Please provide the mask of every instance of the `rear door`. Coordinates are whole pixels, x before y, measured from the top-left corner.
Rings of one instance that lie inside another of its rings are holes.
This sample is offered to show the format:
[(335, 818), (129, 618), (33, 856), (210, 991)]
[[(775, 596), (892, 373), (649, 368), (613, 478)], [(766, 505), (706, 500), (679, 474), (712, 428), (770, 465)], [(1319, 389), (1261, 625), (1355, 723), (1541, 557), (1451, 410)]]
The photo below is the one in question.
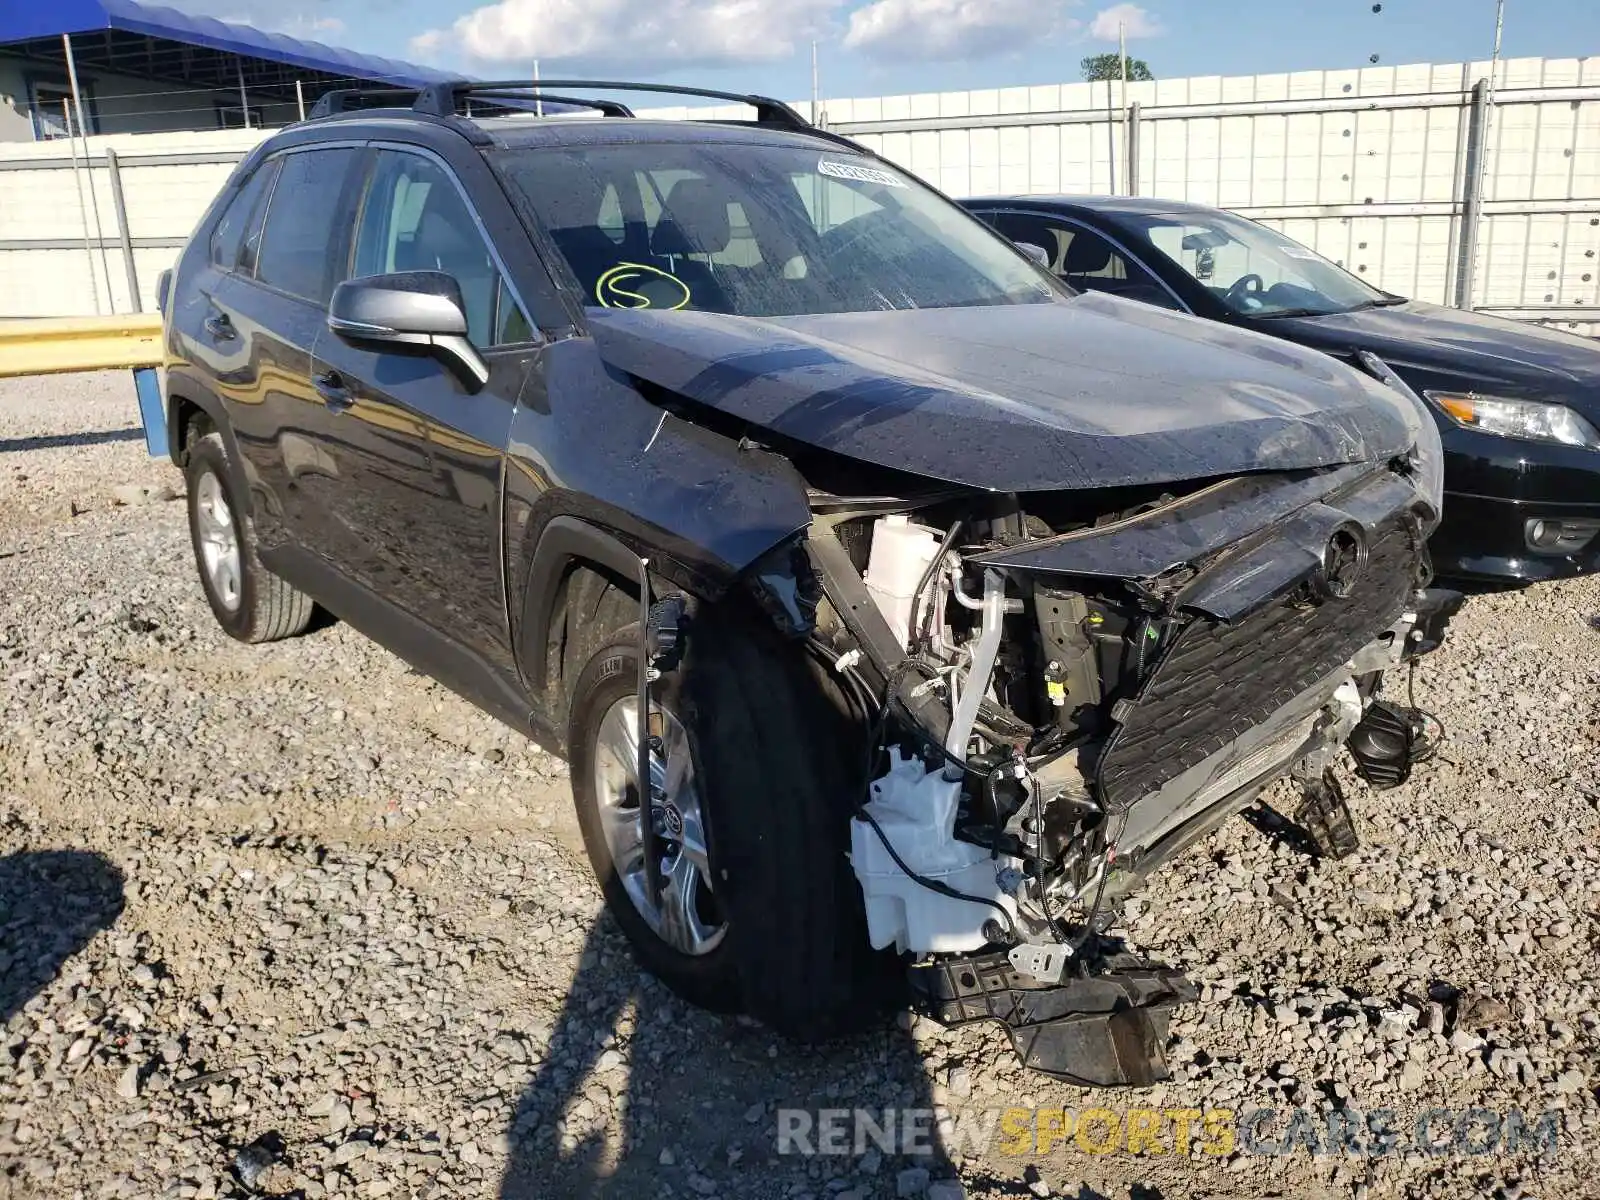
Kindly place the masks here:
[(276, 172), (241, 241), (234, 269), (219, 285), (209, 301), (216, 311), (204, 322), (205, 335), (231, 368), (216, 374), (255, 498), (256, 527), (264, 551), (270, 552), (284, 542), (317, 545), (322, 537), (321, 509), (330, 501), (334, 480), (307, 462), (300, 450), (316, 424), (322, 406), (311, 380), (312, 351), (325, 328), (325, 306), (340, 265), (348, 255), (349, 231), (364, 149), (358, 145), (288, 150), (263, 164)]
[(263, 434), (258, 415), (262, 373), (280, 354), (261, 333), (263, 322), (271, 323), (270, 305), (239, 278), (252, 275), (260, 226), (282, 162), (277, 157), (260, 163), (238, 185), (209, 237), (206, 256), (190, 286), (175, 290), (171, 320), (184, 354), (195, 364), (197, 377), (206, 381), (229, 413), (251, 468), (246, 473), (257, 493), (257, 536), (268, 542), (281, 534), (275, 505), (267, 503), (255, 465)]
[(352, 278), (414, 270), (444, 271), (459, 284), (469, 320), (469, 338), (491, 368), (489, 382), (474, 394), (427, 351), (358, 345), (327, 332), (318, 344), (312, 374), (323, 401), (326, 434), (315, 450), (327, 455), (344, 485), (328, 515), (360, 549), (348, 565), (354, 581), (417, 617), (483, 663), (502, 666), (509, 661), (500, 526), (503, 458), (519, 391), (540, 343), (456, 177), (445, 162), (422, 148), (375, 147), (354, 236)]

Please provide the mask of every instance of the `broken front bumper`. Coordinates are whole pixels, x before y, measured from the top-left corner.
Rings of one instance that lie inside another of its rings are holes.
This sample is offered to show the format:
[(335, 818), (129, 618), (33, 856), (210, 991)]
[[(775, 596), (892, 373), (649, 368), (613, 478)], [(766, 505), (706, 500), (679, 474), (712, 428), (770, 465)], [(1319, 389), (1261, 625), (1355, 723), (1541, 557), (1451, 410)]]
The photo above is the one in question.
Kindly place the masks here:
[(1197, 989), (1179, 971), (1144, 964), (1127, 954), (1107, 959), (1100, 974), (1045, 984), (1017, 972), (1004, 952), (919, 964), (909, 970), (916, 1009), (947, 1027), (987, 1020), (1003, 1023), (1024, 1065), (1081, 1086), (1148, 1086), (1169, 1078), (1164, 1055), (1170, 1009), (1176, 1004), (1197, 1000)]

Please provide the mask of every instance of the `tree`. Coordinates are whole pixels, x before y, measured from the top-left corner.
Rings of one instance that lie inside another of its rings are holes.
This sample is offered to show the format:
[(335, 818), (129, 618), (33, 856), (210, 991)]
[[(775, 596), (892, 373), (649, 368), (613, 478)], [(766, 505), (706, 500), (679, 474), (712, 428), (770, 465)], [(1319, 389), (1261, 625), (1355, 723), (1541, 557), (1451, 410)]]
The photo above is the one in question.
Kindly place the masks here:
[[(1120, 80), (1122, 76), (1121, 57), (1116, 53), (1104, 53), (1086, 57), (1080, 62), (1084, 80), (1091, 82), (1110, 80)], [(1130, 56), (1127, 61), (1127, 78), (1133, 82), (1153, 81), (1154, 77), (1147, 63)]]

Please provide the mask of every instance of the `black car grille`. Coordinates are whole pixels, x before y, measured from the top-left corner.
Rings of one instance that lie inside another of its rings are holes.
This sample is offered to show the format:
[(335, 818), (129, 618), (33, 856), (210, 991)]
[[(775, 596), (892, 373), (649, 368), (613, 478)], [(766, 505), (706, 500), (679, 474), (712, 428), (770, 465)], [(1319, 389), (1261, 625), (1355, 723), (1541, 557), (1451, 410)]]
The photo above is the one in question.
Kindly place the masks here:
[(1316, 604), (1285, 598), (1269, 604), (1229, 625), (1198, 616), (1177, 633), (1117, 727), (1100, 760), (1098, 774), (1102, 800), (1119, 811), (1228, 745), (1295, 697), (1324, 678), (1400, 617), (1415, 581), (1418, 552), (1406, 527), (1394, 524), (1371, 538), (1369, 563), (1349, 596)]

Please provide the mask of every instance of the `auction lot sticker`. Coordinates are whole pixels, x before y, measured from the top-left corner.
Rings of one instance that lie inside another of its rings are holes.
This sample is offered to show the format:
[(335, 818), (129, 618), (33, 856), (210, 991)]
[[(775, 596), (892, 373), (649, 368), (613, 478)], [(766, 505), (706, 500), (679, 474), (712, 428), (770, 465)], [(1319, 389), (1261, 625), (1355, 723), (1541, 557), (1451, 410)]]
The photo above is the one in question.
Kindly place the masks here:
[(878, 168), (833, 160), (825, 159), (819, 160), (818, 169), (821, 174), (836, 178), (860, 182), (875, 183), (898, 188), (906, 188), (905, 182), (889, 172)]

